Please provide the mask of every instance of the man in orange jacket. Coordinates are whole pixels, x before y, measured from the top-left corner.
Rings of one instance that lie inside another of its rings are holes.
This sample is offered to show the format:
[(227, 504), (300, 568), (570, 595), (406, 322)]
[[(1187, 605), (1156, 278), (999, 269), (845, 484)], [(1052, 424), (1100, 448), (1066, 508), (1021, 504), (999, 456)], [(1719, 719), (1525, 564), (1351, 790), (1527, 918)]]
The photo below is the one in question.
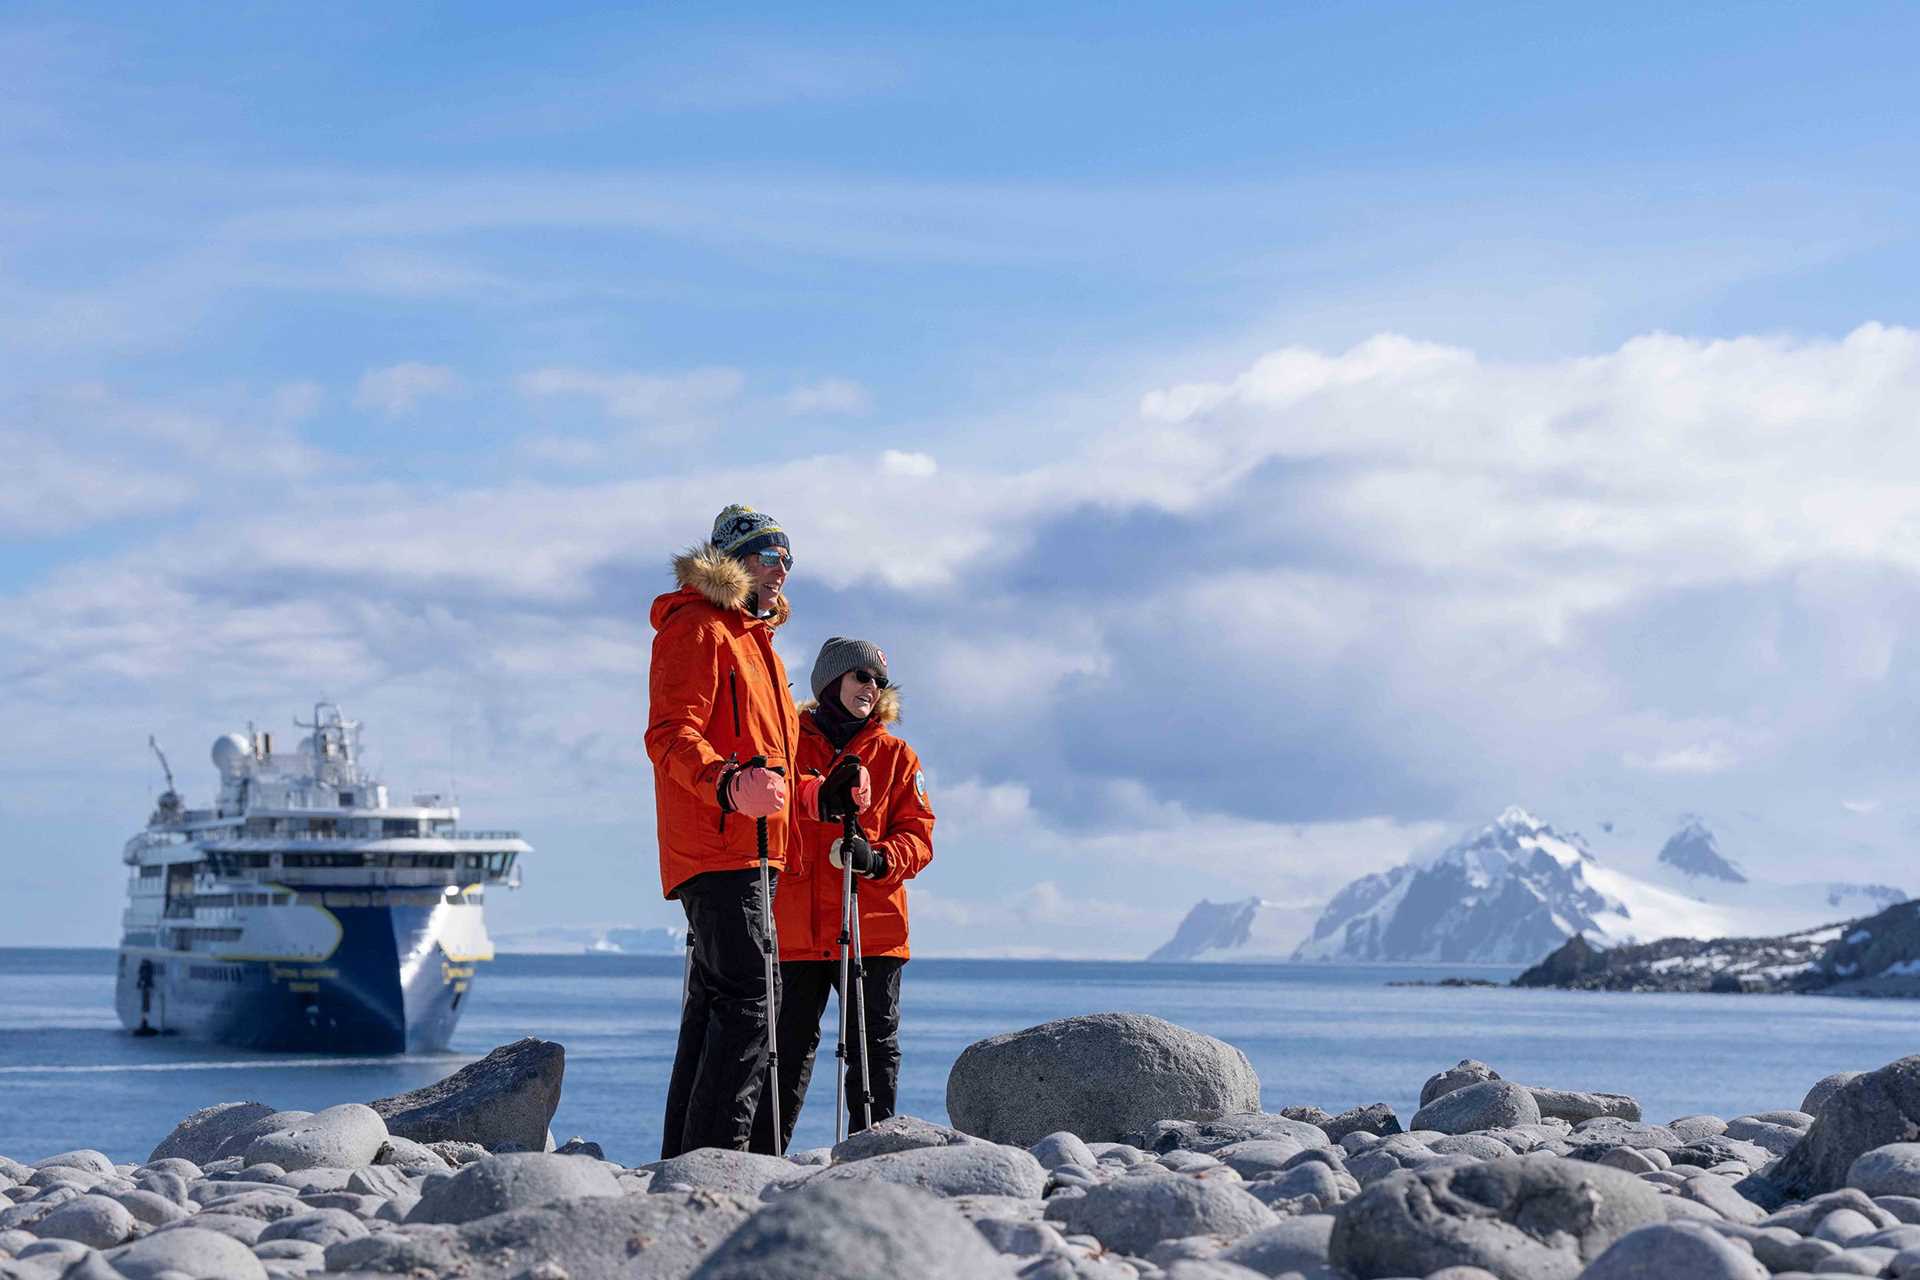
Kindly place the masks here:
[[(860, 1054), (868, 1055), (874, 1122), (895, 1114), (901, 1056), (899, 1045), (901, 971), (909, 956), (906, 883), (931, 863), (934, 820), (920, 760), (912, 748), (890, 731), (901, 715), (899, 692), (890, 685), (885, 652), (868, 642), (835, 637), (825, 642), (809, 680), (817, 701), (801, 711), (797, 761), (803, 775), (830, 774), (847, 757), (858, 757), (874, 783), (872, 803), (856, 823), (862, 834), (844, 855), (853, 868), (860, 916), (867, 1031), (865, 1045), (850, 1044), (845, 1082), (851, 1129), (862, 1128)], [(839, 944), (844, 883), (840, 825), (802, 814), (795, 823), (799, 848), (776, 902), (783, 994), (779, 1015), (781, 1150), (786, 1148), (807, 1090), (829, 993), (840, 989)], [(753, 1150), (772, 1151), (772, 1114), (764, 1098), (756, 1114)]]
[(646, 749), (652, 761), (663, 893), (682, 903), (690, 933), (689, 975), (664, 1121), (662, 1159), (705, 1146), (745, 1149), (767, 1072), (769, 1010), (780, 992), (768, 989), (764, 966), (769, 923), (760, 894), (757, 825), (765, 823), (768, 863), (775, 882), (789, 855), (791, 787), (801, 813), (818, 814), (823, 790), (834, 804), (864, 809), (866, 781), (859, 771), (842, 769), (830, 779), (796, 773), (797, 715), (772, 633), (790, 614), (783, 588), (793, 562), (787, 535), (770, 516), (737, 504), (720, 512), (709, 541), (673, 560), (678, 589), (654, 600)]

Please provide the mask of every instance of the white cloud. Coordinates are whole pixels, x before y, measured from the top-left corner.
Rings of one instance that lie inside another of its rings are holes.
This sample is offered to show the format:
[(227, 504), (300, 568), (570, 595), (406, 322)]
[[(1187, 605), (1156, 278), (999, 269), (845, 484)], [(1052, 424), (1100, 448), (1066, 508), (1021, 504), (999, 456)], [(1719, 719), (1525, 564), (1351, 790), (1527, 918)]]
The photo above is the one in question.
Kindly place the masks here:
[(294, 381), (260, 394), (235, 393), (208, 407), (134, 401), (99, 383), (81, 383), (22, 396), (0, 404), (0, 447), (10, 470), (8, 483), (0, 489), (0, 531), (24, 538), (57, 536), (120, 520), (188, 512), (208, 491), (226, 492), (236, 475), (269, 485), (294, 474), (324, 472), (327, 460), (300, 442), (293, 428), (317, 409), (322, 394), (314, 384)]
[(1707, 774), (1723, 772), (1738, 764), (1738, 757), (1726, 744), (1719, 742), (1707, 742), (1687, 745), (1649, 755), (1637, 752), (1627, 752), (1623, 758), (1628, 767), (1660, 773), (1687, 774)]
[(882, 469), (889, 474), (905, 478), (924, 479), (934, 476), (938, 471), (938, 463), (931, 455), (920, 452), (911, 452), (888, 449), (882, 452)]
[(870, 412), (873, 403), (871, 392), (859, 382), (842, 378), (828, 378), (816, 382), (795, 387), (786, 394), (783, 401), (789, 412), (801, 415), (836, 415), (859, 416)]
[(451, 367), (415, 362), (403, 362), (366, 372), (359, 381), (354, 400), (356, 407), (378, 411), (391, 418), (410, 413), (425, 398), (455, 394), (462, 388), (462, 381)]
[[(1569, 826), (1591, 820), (1552, 804), (1675, 809), (1758, 804), (1821, 811), (1870, 789), (1882, 807), (1845, 819), (1888, 847), (1920, 797), (1888, 708), (1920, 693), (1902, 636), (1920, 621), (1920, 543), (1902, 478), (1920, 471), (1920, 336), (1869, 325), (1838, 341), (1640, 339), (1589, 359), (1494, 365), (1453, 349), (1383, 337), (1343, 353), (1278, 352), (1234, 379), (1192, 386), (1041, 462), (884, 460), (890, 480), (849, 505), (845, 453), (739, 465), (705, 453), (624, 478), (429, 489), (330, 471), (284, 425), (311, 402), (300, 388), (206, 410), (134, 405), (91, 387), (37, 407), (8, 441), (58, 502), (12, 494), (0, 521), (27, 530), (139, 511), (199, 512), (167, 533), (15, 591), (0, 614), (0, 717), (55, 727), (0, 746), (0, 763), (98, 790), (91, 744), (130, 716), (161, 723), (247, 715), (314, 690), (389, 700), (391, 719), (439, 723), (463, 706), (502, 807), (538, 809), (582, 779), (644, 819), (632, 719), (646, 647), (645, 601), (666, 586), (665, 556), (704, 532), (720, 504), (745, 497), (778, 512), (802, 551), (796, 594), (831, 588), (838, 609), (881, 609), (917, 663), (912, 736), (934, 770), (943, 837), (957, 849), (1022, 848), (1034, 864), (1016, 883), (1074, 891), (1098, 867), (1101, 900), (1178, 916), (1203, 889), (1189, 873), (1202, 848), (1217, 888), (1303, 903), (1517, 797)], [(525, 375), (528, 396), (584, 395), (635, 423), (744, 414), (739, 373), (595, 374), (555, 367)], [(199, 500), (245, 462), (247, 522)], [(985, 897), (963, 858), (935, 893)], [(796, 634), (815, 640), (841, 621), (801, 613)], [(426, 755), (429, 733), (400, 730), (396, 750)]]

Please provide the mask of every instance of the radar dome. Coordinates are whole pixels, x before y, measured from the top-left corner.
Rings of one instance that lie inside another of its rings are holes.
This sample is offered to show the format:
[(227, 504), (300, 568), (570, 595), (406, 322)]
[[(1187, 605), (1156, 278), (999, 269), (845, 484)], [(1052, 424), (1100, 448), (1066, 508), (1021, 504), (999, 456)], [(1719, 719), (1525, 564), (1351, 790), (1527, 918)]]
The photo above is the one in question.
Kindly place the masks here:
[(224, 778), (233, 778), (241, 776), (247, 771), (252, 755), (252, 746), (247, 736), (237, 733), (229, 733), (215, 740), (211, 750), (212, 761)]

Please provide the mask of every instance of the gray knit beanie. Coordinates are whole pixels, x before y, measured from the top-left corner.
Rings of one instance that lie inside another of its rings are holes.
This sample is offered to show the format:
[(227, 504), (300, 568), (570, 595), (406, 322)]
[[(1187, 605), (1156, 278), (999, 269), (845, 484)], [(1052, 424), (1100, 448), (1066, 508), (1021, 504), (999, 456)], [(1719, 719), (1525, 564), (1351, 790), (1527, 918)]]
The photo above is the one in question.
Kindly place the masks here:
[(833, 636), (824, 643), (812, 670), (810, 684), (816, 701), (824, 699), (826, 690), (844, 674), (855, 669), (866, 669), (879, 677), (880, 688), (888, 685), (887, 660), (884, 651), (869, 642)]

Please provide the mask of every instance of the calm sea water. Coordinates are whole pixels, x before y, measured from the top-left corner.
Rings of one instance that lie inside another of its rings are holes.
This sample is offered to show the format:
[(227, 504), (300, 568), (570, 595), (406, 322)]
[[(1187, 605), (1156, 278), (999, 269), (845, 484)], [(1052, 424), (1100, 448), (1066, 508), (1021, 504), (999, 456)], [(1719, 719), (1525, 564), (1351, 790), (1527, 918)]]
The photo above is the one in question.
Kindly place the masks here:
[[(1427, 1075), (1470, 1055), (1524, 1082), (1632, 1093), (1656, 1121), (1701, 1110), (1726, 1116), (1798, 1104), (1808, 1086), (1829, 1071), (1872, 1068), (1920, 1049), (1919, 1009), (1907, 1002), (1768, 996), (1633, 995), (1389, 986), (1388, 981), (1446, 976), (1457, 969), (942, 960), (917, 959), (904, 974), (902, 1111), (943, 1120), (945, 1075), (961, 1049), (980, 1037), (1075, 1013), (1120, 1010), (1153, 1013), (1236, 1044), (1261, 1074), (1265, 1107), (1312, 1104), (1334, 1110), (1384, 1099), (1407, 1120)], [(171, 1038), (136, 1040), (123, 1033), (112, 1011), (112, 950), (0, 949), (0, 1153), (26, 1161), (85, 1145), (122, 1160), (141, 1160), (181, 1116), (217, 1101), (253, 1098), (287, 1110), (369, 1099), (429, 1083), (500, 1043), (533, 1034), (567, 1048), (566, 1084), (553, 1131), (597, 1139), (611, 1157), (630, 1165), (654, 1158), (677, 1021), (680, 973), (677, 958), (505, 955), (481, 973), (450, 1055), (427, 1057), (275, 1057)], [(796, 1146), (829, 1143), (833, 1109), (823, 1064), (800, 1122)], [(1505, 979), (1507, 971), (1481, 970), (1473, 975)]]

